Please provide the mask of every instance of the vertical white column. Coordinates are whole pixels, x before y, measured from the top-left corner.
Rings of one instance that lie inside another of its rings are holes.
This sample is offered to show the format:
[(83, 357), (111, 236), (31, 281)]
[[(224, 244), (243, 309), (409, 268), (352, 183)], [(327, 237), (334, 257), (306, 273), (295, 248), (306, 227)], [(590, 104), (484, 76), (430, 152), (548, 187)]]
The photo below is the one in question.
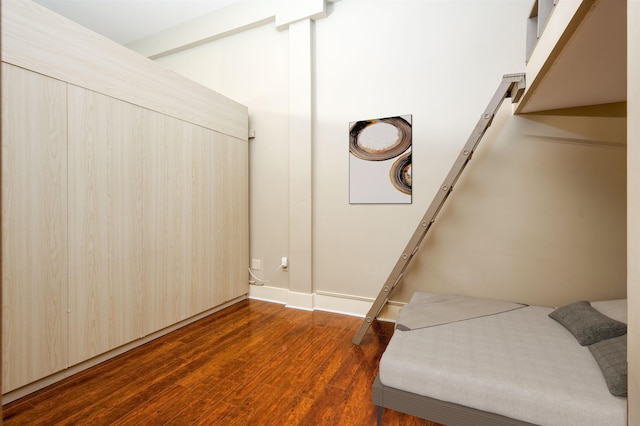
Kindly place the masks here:
[(313, 309), (312, 282), (312, 57), (311, 52), (312, 46), (311, 19), (307, 18), (290, 24), (289, 29), (289, 172), (290, 210), (290, 268), (290, 291), (288, 301), (288, 306), (306, 309)]

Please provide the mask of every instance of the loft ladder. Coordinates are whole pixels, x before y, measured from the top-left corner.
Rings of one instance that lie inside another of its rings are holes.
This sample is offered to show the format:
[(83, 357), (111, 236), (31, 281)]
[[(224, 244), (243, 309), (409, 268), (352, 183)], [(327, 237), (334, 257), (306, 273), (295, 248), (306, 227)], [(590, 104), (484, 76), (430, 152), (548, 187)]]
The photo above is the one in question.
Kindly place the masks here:
[(492, 122), (494, 116), (506, 98), (511, 98), (513, 103), (518, 102), (525, 88), (525, 73), (504, 75), (500, 84), (493, 97), (482, 115), (437, 193), (390, 274), (366, 316), (352, 341), (355, 345), (360, 345), (367, 331), (373, 322), (389, 299), (390, 295), (403, 278), (405, 271), (418, 250), (421, 243), (434, 222), (437, 215), (447, 199), (459, 177), (470, 160), (483, 135)]

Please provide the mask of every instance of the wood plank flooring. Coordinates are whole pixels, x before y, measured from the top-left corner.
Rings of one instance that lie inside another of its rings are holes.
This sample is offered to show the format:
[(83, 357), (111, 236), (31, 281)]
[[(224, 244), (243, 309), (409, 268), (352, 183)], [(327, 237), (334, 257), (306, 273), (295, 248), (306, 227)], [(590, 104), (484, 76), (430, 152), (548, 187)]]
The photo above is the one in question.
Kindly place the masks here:
[[(253, 300), (245, 300), (219, 312), (3, 407), (4, 425), (344, 425), (376, 425), (376, 408), (371, 401), (371, 386), (377, 371), (379, 360), (393, 332), (393, 324), (375, 322), (359, 347), (350, 343), (361, 322), (360, 318), (318, 311), (311, 312), (286, 308), (281, 305)], [(385, 409), (382, 424), (439, 426), (433, 423)]]

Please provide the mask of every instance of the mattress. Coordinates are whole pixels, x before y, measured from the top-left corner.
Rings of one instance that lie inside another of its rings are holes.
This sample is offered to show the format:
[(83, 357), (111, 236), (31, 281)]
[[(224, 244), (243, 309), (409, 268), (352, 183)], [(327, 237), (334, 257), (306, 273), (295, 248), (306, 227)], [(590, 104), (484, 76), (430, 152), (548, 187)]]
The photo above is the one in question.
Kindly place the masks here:
[(613, 396), (609, 391), (601, 370), (588, 348), (579, 345), (569, 331), (547, 316), (554, 308), (534, 306), (523, 306), (519, 308), (471, 319), (464, 319), (439, 325), (408, 330), (396, 330), (380, 362), (379, 377), (383, 385), (413, 393), (540, 425), (626, 425), (626, 398)]

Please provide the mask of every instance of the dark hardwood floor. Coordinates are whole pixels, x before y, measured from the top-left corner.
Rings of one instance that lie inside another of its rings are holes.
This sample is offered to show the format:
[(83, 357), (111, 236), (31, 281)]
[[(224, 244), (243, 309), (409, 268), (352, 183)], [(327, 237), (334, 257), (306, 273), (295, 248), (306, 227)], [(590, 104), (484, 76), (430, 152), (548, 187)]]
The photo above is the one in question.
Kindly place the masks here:
[[(4, 425), (248, 425), (376, 425), (376, 408), (371, 401), (371, 388), (380, 357), (393, 333), (393, 324), (375, 322), (359, 347), (350, 342), (362, 319), (319, 311), (311, 312), (286, 308), (281, 305), (252, 300), (245, 300), (219, 312), (3, 407)], [(437, 425), (432, 423), (385, 409), (382, 422), (386, 425)]]

